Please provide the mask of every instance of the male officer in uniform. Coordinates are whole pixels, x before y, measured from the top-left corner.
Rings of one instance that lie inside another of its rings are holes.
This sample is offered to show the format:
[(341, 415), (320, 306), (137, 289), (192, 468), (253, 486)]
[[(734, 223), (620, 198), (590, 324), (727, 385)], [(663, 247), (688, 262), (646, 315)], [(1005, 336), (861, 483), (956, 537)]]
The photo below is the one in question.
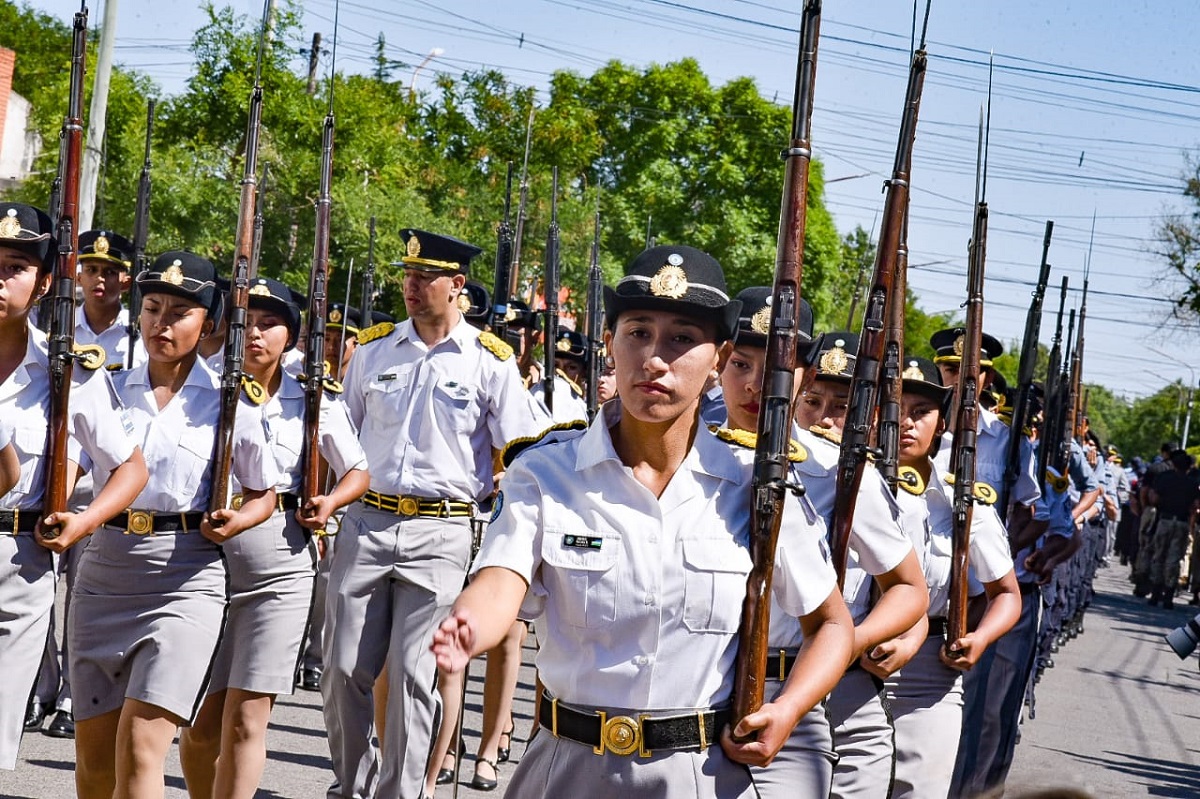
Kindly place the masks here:
[[(435, 685), (435, 661), (428, 647), (433, 631), (461, 589), (471, 553), (471, 519), (477, 505), (493, 492), (493, 452), (516, 438), (534, 435), (549, 425), (548, 418), (522, 384), (510, 346), (468, 324), (458, 306), (470, 262), (481, 250), (455, 238), (405, 229), (404, 298), (409, 319), (395, 326), (387, 322), (359, 332), (358, 347), (345, 378), (345, 398), (368, 458), (372, 489), (345, 513), (328, 587), (325, 670), (321, 683), (335, 780), (328, 797), (397, 797), (420, 799), (431, 742), (441, 713)], [(387, 746), (381, 757), (371, 741), (372, 687), (386, 660), (388, 668)]]

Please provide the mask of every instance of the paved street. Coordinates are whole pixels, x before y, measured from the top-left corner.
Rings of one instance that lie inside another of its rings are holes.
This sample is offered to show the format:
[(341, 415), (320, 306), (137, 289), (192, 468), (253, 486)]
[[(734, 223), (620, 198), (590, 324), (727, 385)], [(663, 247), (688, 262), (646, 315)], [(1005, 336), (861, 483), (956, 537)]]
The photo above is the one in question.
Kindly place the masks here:
[[(1025, 725), (1010, 784), (1013, 788), (1078, 787), (1105, 799), (1200, 796), (1200, 673), (1196, 656), (1180, 662), (1163, 642), (1162, 635), (1198, 610), (1184, 605), (1172, 612), (1150, 608), (1130, 595), (1125, 568), (1115, 566), (1099, 573), (1097, 599), (1086, 619), (1086, 633), (1065, 647), (1039, 685), (1036, 717)], [(322, 798), (330, 777), (318, 695), (302, 691), (279, 700), (269, 736), (269, 758), (259, 797)], [(73, 795), (73, 743), (33, 733), (24, 739), (17, 772), (0, 772), (0, 797), (58, 798)], [(521, 673), (517, 711), (518, 738), (513, 747), (514, 762), (520, 756), (531, 718), (534, 672), (527, 666)], [(483, 667), (476, 662), (468, 693), (466, 744), (473, 754), (478, 740)], [(186, 797), (174, 751), (167, 777), (167, 797)], [(464, 763), (459, 797), (496, 796), (470, 790), (471, 759)], [(446, 799), (452, 795), (451, 786), (441, 786), (436, 796)], [(501, 766), (501, 786), (512, 768)]]

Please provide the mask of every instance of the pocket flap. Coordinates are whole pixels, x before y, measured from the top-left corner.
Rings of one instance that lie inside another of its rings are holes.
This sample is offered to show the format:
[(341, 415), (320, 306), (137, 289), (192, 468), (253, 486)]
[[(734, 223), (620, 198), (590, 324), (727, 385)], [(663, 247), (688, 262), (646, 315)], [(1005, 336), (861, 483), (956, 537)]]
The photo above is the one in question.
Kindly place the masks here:
[(620, 557), (621, 539), (617, 534), (602, 532), (569, 532), (558, 530), (546, 530), (543, 536), (542, 549), (542, 560), (553, 567), (595, 572), (603, 572), (612, 568)]
[(753, 565), (749, 550), (730, 538), (708, 538), (706, 539), (686, 539), (682, 542), (684, 562), (696, 571), (713, 572), (733, 572), (748, 573)]

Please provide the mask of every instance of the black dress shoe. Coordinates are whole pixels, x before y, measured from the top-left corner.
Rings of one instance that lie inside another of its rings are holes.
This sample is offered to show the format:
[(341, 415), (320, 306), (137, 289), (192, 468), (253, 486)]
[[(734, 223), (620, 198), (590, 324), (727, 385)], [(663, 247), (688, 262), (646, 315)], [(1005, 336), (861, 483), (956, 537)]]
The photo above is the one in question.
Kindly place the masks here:
[(24, 727), (25, 731), (36, 731), (40, 730), (45, 720), (47, 713), (47, 707), (36, 700), (28, 704), (24, 722)]
[(485, 764), (492, 768), (494, 774), (498, 775), (497, 762), (482, 758), (476, 758), (475, 772), (472, 779), (471, 787), (480, 791), (490, 791), (495, 790), (498, 785), (498, 780), (495, 778), (490, 779), (482, 777), (479, 773), (479, 764)]
[(497, 763), (504, 763), (510, 761), (510, 750), (512, 737), (515, 732), (515, 722), (510, 714), (508, 729), (501, 733), (500, 742), (497, 752)]
[(320, 682), (323, 669), (316, 667), (302, 669), (298, 686), (303, 689), (310, 691), (320, 691)]
[(48, 736), (57, 738), (70, 739), (75, 739), (75, 724), (72, 712), (65, 710), (59, 710), (45, 732)]
[(452, 784), (454, 781), (454, 770), (444, 768), (439, 770), (435, 782), (436, 785), (443, 785)]

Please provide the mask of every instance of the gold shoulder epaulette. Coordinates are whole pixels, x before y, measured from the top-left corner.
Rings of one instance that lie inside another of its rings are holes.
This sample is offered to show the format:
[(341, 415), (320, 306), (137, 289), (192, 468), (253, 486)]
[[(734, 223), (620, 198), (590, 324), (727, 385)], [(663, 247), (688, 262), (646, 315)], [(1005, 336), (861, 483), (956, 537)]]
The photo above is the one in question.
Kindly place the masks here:
[[(973, 498), (979, 504), (991, 505), (995, 503), (998, 497), (996, 490), (988, 483), (981, 481), (975, 481), (973, 489)], [(954, 475), (949, 473), (944, 476), (944, 481), (948, 484), (953, 486), (955, 483), (955, 479)]]
[(100, 368), (105, 365), (107, 358), (105, 350), (99, 344), (89, 344), (83, 345), (77, 344), (73, 344), (72, 352), (80, 365), (87, 370), (93, 371)]
[(483, 347), (494, 355), (498, 360), (505, 361), (512, 357), (514, 352), (511, 346), (495, 335), (489, 332), (482, 332), (479, 336), (479, 342)]
[(840, 446), (842, 442), (842, 436), (831, 428), (827, 428), (819, 425), (811, 425), (810, 432), (817, 437), (827, 441), (835, 445)]
[[(720, 440), (735, 444), (750, 449), (756, 448), (757, 438), (756, 433), (746, 430), (725, 428), (714, 425), (709, 425), (709, 430), (715, 434)], [(795, 463), (800, 463), (806, 461), (809, 453), (800, 443), (794, 440), (789, 440), (788, 461)]]
[(124, 364), (120, 363), (112, 363), (105, 366), (106, 371), (111, 372), (119, 372), (124, 370)]
[(909, 466), (901, 466), (898, 470), (898, 479), (897, 483), (900, 488), (911, 494), (919, 496), (924, 493), (926, 487), (925, 482), (917, 470)]
[(578, 397), (582, 397), (584, 393), (582, 387), (568, 376), (565, 372), (560, 369), (556, 369), (556, 374), (564, 380), (576, 395)]
[(536, 445), (552, 433), (560, 431), (585, 431), (588, 425), (581, 420), (574, 420), (569, 422), (554, 424), (537, 435), (517, 438), (507, 444), (501, 452), (501, 460), (505, 468), (509, 467), (516, 456), (527, 449)]
[(266, 391), (262, 385), (247, 375), (243, 375), (241, 383), (243, 391), (247, 398), (255, 405), (262, 405), (267, 399)]
[(1058, 476), (1047, 470), (1045, 477), (1046, 481), (1056, 492), (1061, 494), (1067, 490), (1070, 482), (1068, 476)]
[(359, 331), (356, 338), (359, 346), (381, 338), (385, 337), (394, 331), (396, 325), (391, 322), (381, 322)]
[(323, 388), (333, 394), (342, 394), (344, 391), (344, 385), (327, 374), (322, 380)]

